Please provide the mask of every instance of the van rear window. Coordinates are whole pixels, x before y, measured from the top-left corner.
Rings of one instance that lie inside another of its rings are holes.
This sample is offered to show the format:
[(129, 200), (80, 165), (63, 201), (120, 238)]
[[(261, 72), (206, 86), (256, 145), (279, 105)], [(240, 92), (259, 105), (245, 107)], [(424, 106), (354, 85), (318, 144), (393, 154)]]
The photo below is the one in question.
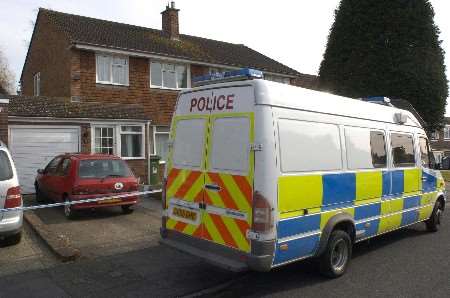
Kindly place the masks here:
[(3, 181), (11, 179), (13, 176), (13, 174), (11, 164), (8, 157), (4, 151), (0, 151), (0, 181)]
[(223, 172), (221, 171), (241, 174), (247, 173), (249, 165), (250, 139), (250, 120), (246, 117), (225, 117), (215, 119), (212, 126), (212, 147), (210, 157), (210, 166), (212, 171)]
[(200, 168), (204, 151), (205, 141), (206, 118), (197, 118), (195, 119), (179, 120), (176, 125), (173, 158), (173, 166), (180, 168)]
[(81, 160), (79, 164), (79, 172), (78, 176), (81, 178), (96, 178), (119, 177), (128, 177), (132, 176), (132, 172), (127, 165), (123, 160), (115, 160), (102, 159), (98, 160)]

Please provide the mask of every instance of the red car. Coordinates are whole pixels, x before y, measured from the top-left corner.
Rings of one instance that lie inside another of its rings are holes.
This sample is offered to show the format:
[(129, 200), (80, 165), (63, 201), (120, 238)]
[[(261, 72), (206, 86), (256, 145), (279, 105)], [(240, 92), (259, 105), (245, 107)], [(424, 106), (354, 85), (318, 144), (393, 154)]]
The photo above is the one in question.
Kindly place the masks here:
[(113, 197), (116, 195), (121, 195), (138, 190), (138, 180), (134, 175), (128, 166), (125, 161), (116, 156), (99, 154), (66, 154), (55, 157), (44, 169), (39, 169), (35, 182), (36, 198), (39, 203), (44, 202), (46, 198), (56, 202), (72, 201), (111, 196), (109, 200), (69, 205), (65, 205), (64, 210), (66, 217), (71, 218), (75, 217), (77, 210), (114, 206), (121, 206), (124, 213), (128, 213), (132, 212), (131, 206), (138, 202), (138, 197), (134, 196), (123, 198)]

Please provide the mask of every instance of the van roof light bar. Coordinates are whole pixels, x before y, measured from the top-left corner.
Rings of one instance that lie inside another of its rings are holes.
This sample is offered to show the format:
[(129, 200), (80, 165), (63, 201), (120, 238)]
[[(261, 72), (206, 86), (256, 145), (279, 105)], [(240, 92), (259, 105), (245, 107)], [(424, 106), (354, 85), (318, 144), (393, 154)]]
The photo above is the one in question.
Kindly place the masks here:
[(380, 104), (388, 106), (393, 106), (391, 103), (391, 99), (387, 97), (381, 96), (370, 96), (368, 97), (362, 98), (362, 100), (371, 103)]
[(200, 86), (218, 83), (225, 82), (233, 81), (237, 81), (251, 79), (263, 79), (263, 72), (258, 70), (247, 68), (242, 69), (230, 71), (219, 73), (214, 73), (202, 76), (194, 77), (192, 81), (194, 86)]

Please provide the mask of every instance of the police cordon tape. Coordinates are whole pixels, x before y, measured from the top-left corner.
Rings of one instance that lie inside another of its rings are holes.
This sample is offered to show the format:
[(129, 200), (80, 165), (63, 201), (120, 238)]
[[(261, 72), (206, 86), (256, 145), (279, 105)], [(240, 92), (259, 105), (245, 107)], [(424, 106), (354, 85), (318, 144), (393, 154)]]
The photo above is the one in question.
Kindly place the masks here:
[(73, 201), (69, 201), (56, 203), (47, 204), (43, 205), (25, 206), (10, 208), (0, 209), (0, 213), (3, 213), (17, 211), (27, 211), (41, 209), (50, 208), (68, 205), (72, 205), (95, 202), (111, 200), (112, 199), (120, 199), (138, 196), (141, 196), (150, 194), (161, 193), (161, 189), (155, 190), (138, 192), (134, 192), (122, 194), (113, 195), (109, 196), (87, 199)]

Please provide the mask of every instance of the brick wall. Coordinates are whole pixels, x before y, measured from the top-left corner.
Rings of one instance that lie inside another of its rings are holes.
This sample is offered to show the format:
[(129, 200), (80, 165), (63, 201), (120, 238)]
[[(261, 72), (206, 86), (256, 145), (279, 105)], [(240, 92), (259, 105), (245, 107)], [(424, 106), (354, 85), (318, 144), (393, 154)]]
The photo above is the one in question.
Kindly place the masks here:
[(4, 103), (0, 103), (0, 140), (4, 142), (6, 144), (8, 144), (8, 104)]
[(70, 61), (71, 53), (69, 47), (70, 46), (64, 34), (55, 29), (55, 26), (49, 22), (47, 18), (43, 17), (39, 14), (37, 20), (24, 67), (22, 79), (22, 94), (29, 96), (34, 95), (34, 84), (33, 77), (35, 73), (40, 72), (40, 95), (45, 96), (70, 97)]
[[(117, 86), (101, 84), (96, 84), (96, 68), (95, 53), (86, 51), (82, 51), (72, 50), (71, 87), (72, 96), (80, 96), (81, 101), (133, 104), (141, 104), (144, 108), (146, 114), (152, 122), (153, 125), (170, 125), (171, 118), (174, 110), (178, 93), (178, 91), (150, 88), (150, 64), (148, 58), (129, 57), (129, 86)], [(194, 76), (206, 73), (209, 68), (205, 67), (192, 65), (191, 68), (191, 75)]]

